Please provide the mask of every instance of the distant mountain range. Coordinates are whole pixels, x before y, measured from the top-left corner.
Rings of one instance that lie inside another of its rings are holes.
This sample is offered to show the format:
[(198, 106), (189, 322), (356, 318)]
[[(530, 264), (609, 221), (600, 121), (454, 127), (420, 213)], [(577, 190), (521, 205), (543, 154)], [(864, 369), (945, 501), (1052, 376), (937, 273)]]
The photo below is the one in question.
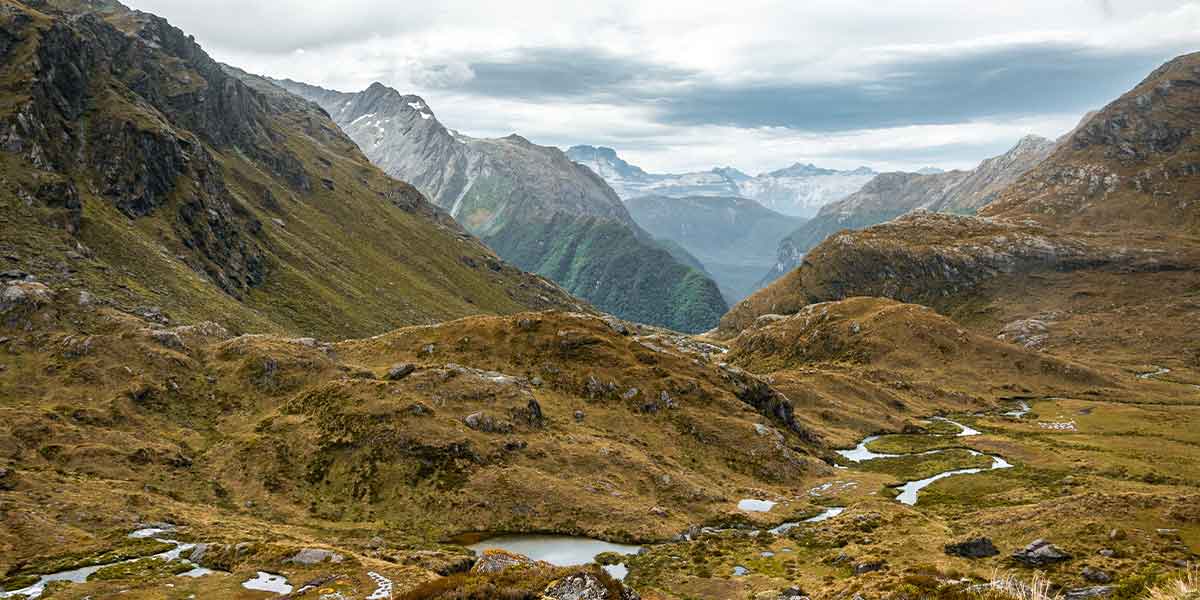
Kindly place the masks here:
[(760, 282), (759, 287), (765, 286), (799, 265), (805, 253), (836, 232), (846, 229), (860, 229), (888, 221), (901, 215), (917, 210), (963, 214), (973, 214), (991, 202), (999, 192), (1048, 156), (1055, 149), (1055, 142), (1033, 135), (1023, 138), (1005, 154), (984, 160), (976, 169), (946, 171), (923, 169), (918, 173), (896, 172), (879, 174), (860, 190), (841, 200), (824, 206), (817, 215), (782, 240), (779, 245), (776, 264)]
[(642, 196), (627, 200), (627, 206), (634, 219), (655, 237), (677, 244), (699, 259), (705, 270), (714, 277), (728, 302), (737, 302), (757, 289), (761, 275), (775, 263), (777, 247), (780, 241), (804, 222), (803, 218), (784, 215), (766, 208), (752, 200), (732, 197), (696, 196), (681, 198), (662, 196)]
[(782, 214), (805, 217), (814, 216), (822, 206), (845, 197), (858, 190), (877, 173), (866, 167), (845, 171), (820, 168), (813, 165), (797, 163), (787, 168), (752, 176), (731, 167), (715, 168), (709, 171), (678, 174), (653, 174), (624, 160), (611, 148), (580, 145), (567, 149), (567, 156), (603, 177), (622, 199), (627, 200), (638, 196), (655, 195), (680, 198), (702, 196), (739, 197), (753, 199), (763, 206)]
[(323, 107), (372, 162), (393, 176), (409, 182), (505, 258), (523, 269), (546, 276), (601, 309), (627, 319), (693, 332), (712, 328), (727, 308), (716, 283), (664, 248), (634, 222), (620, 198), (600, 176), (572, 161), (557, 148), (536, 145), (516, 134), (496, 139), (469, 138), (445, 127), (422, 97), (403, 94), (377, 83), (358, 93), (342, 93), (292, 81), (277, 81), (278, 85)]

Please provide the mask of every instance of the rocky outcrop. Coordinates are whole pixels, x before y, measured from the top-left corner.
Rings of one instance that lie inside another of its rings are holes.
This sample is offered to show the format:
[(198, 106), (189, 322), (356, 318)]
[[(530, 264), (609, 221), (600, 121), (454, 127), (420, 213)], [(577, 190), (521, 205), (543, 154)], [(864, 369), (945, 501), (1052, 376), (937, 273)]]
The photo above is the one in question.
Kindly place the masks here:
[(973, 214), (994, 199), (1000, 191), (1036, 165), (1054, 150), (1055, 142), (1033, 135), (1023, 138), (1005, 154), (985, 160), (973, 170), (930, 173), (910, 173), (900, 172), (880, 174), (847, 198), (824, 206), (816, 216), (782, 240), (778, 248), (776, 262), (760, 285), (766, 285), (798, 266), (806, 253), (830, 236), (844, 229), (860, 229), (884, 222), (916, 210), (962, 214)]
[[(1004, 286), (988, 282), (1054, 273), (1072, 273), (1081, 278), (1098, 273), (1187, 273), (1198, 268), (1200, 254), (1190, 234), (1200, 222), (1200, 205), (1190, 199), (1200, 187), (1200, 145), (1187, 143), (1200, 125), (1194, 107), (1200, 103), (1200, 53), (1177, 58), (1150, 75), (1141, 85), (1089, 118), (1057, 145), (1051, 155), (997, 194), (976, 218), (915, 212), (866, 230), (834, 234), (804, 256), (802, 264), (767, 288), (744, 300), (722, 319), (721, 333), (732, 336), (764, 314), (793, 313), (808, 304), (858, 295), (883, 296), (949, 310), (977, 299), (986, 283), (994, 294), (1003, 294)], [(1044, 145), (1026, 141), (1023, 157), (1035, 156)], [(1036, 288), (1038, 277), (1022, 280)]]
[(722, 319), (720, 332), (733, 336), (763, 314), (790, 314), (811, 303), (838, 300), (854, 296), (878, 296), (934, 306), (999, 275), (1040, 270), (1058, 271), (1117, 265), (1154, 267), (1144, 261), (1153, 261), (1153, 254), (1120, 248), (1104, 249), (1084, 239), (1065, 236), (1055, 230), (1031, 225), (921, 211), (859, 232), (843, 232), (830, 238), (807, 255), (800, 266), (775, 283), (737, 304)]
[(378, 167), (411, 183), (471, 232), (483, 238), (498, 254), (521, 268), (547, 277), (603, 310), (627, 319), (694, 332), (710, 329), (727, 307), (715, 283), (705, 274), (684, 264), (635, 224), (620, 199), (602, 179), (587, 168), (574, 163), (560, 149), (537, 145), (517, 135), (494, 139), (473, 138), (445, 128), (424, 99), (375, 84), (356, 94), (336, 92), (292, 81), (278, 81), (280, 86), (320, 104)]

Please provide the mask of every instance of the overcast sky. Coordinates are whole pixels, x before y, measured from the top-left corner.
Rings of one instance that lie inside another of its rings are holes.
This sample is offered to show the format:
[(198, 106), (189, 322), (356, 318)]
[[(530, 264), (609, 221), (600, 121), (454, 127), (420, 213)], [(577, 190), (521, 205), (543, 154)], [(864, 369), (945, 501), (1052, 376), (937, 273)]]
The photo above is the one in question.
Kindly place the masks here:
[(383, 0), (125, 0), (133, 7), (159, 14), (193, 35), (217, 59), (257, 73), (290, 78), (345, 91), (357, 91), (376, 81), (425, 98), (444, 125), (474, 136), (500, 136), (516, 132), (538, 143), (562, 146), (585, 144), (612, 146), (629, 161), (655, 172), (676, 172), (731, 165), (753, 174), (803, 161), (836, 168), (916, 169), (923, 166), (970, 167), (983, 158), (1002, 152), (1027, 132), (1054, 138), (1070, 129), (1081, 116), (1129, 89), (1159, 64), (1179, 54), (1200, 49), (1200, 0), (788, 0), (576, 2), (545, 0), (399, 2)]

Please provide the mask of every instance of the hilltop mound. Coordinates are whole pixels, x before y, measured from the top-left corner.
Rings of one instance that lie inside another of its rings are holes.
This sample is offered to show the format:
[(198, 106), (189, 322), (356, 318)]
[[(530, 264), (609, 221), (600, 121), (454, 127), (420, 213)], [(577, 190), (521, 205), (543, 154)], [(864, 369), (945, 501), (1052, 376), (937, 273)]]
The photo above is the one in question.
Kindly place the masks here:
[(1033, 320), (1042, 331), (1034, 345), (1087, 361), (1102, 361), (1133, 371), (1152, 363), (1187, 369), (1200, 366), (1200, 347), (1187, 322), (1197, 315), (1195, 285), (1200, 267), (1200, 246), (1196, 226), (1197, 204), (1191, 200), (1197, 188), (1194, 136), (1200, 129), (1196, 90), (1200, 88), (1200, 53), (1173, 59), (1130, 92), (1084, 121), (1048, 158), (1000, 193), (979, 218), (917, 213), (861, 231), (836, 234), (811, 251), (797, 269), (733, 308), (723, 319), (719, 334), (732, 337), (762, 314), (795, 312), (807, 304), (869, 294), (929, 305), (977, 331), (998, 335)]

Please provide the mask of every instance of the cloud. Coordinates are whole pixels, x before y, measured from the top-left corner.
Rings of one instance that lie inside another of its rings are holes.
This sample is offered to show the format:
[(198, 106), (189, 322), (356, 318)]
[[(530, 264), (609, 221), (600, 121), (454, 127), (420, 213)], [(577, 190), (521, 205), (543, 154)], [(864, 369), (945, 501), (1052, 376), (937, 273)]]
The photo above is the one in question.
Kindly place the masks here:
[(639, 159), (648, 169), (673, 170), (728, 164), (756, 173), (804, 159), (833, 166), (853, 164), (967, 166), (1008, 147), (1027, 130), (1053, 137), (1064, 132), (1080, 114), (1109, 102), (1171, 56), (1200, 48), (1200, 0), (1005, 0), (973, 2), (967, 11), (960, 0), (754, 0), (701, 4), (685, 0), (597, 0), (580, 4), (548, 0), (512, 0), (502, 3), (462, 0), (399, 6), (387, 0), (256, 0), (126, 0), (136, 7), (163, 15), (195, 37), (218, 59), (252, 71), (352, 92), (377, 81), (426, 98), (445, 125), (475, 136), (519, 134), (546, 144), (604, 143)]
[(1073, 43), (1023, 43), (974, 51), (902, 58), (871, 66), (870, 76), (854, 82), (777, 82), (725, 85), (700, 85), (674, 95), (655, 99), (663, 121), (680, 125), (717, 124), (741, 127), (777, 126), (810, 131), (837, 131), (849, 129), (891, 127), (918, 124), (943, 124), (981, 119), (1068, 112), (1081, 113), (1121, 94), (1170, 56), (1154, 51), (1111, 53)]

